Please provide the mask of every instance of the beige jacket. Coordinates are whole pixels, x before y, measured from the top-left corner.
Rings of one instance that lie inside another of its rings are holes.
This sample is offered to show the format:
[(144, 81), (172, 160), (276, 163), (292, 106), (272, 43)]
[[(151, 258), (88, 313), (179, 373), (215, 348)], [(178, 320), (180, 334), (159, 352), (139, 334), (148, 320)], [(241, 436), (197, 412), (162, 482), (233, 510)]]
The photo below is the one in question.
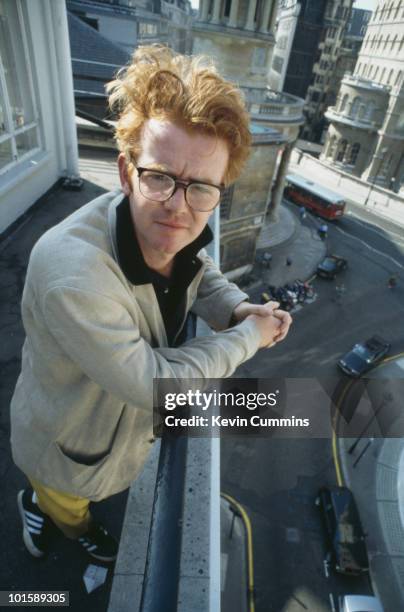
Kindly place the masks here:
[[(127, 280), (118, 263), (115, 231), (116, 208), (123, 198), (122, 191), (100, 196), (45, 233), (36, 244), (31, 254), (22, 301), (22, 317), (27, 336), (22, 350), (22, 368), (11, 403), (11, 442), (14, 462), (28, 475), (55, 489), (96, 501), (127, 488), (142, 469), (153, 439), (152, 424), (153, 378), (218, 378), (230, 376), (235, 369), (257, 351), (260, 339), (255, 325), (249, 321), (207, 337), (194, 338), (178, 348), (169, 348), (162, 318), (153, 286), (149, 284), (134, 286)], [(216, 330), (227, 327), (233, 308), (247, 296), (223, 277), (203, 249), (198, 256), (203, 264), (187, 291), (186, 311), (192, 310)]]

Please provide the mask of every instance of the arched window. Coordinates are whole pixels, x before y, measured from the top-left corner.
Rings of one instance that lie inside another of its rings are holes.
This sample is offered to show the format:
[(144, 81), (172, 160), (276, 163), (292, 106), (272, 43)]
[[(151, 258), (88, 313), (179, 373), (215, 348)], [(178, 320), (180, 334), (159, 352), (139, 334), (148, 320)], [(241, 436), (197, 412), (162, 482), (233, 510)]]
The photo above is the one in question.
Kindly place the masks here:
[(347, 104), (348, 98), (349, 98), (348, 94), (345, 94), (342, 99), (341, 104), (339, 110), (339, 112), (343, 113), (345, 111)]
[(372, 101), (368, 101), (366, 105), (365, 107), (364, 105), (364, 112), (362, 116), (362, 120), (365, 121), (372, 121), (373, 114), (375, 109), (375, 103)]
[(386, 68), (383, 68), (381, 74), (380, 79), (380, 83), (383, 83), (384, 76), (385, 74)]
[(395, 86), (397, 86), (401, 83), (402, 71), (398, 71), (395, 83)]
[(360, 149), (360, 143), (355, 142), (357, 143), (354, 143), (351, 149), (350, 154), (348, 161), (348, 164), (352, 165), (353, 167), (356, 163), (357, 159)]
[(387, 80), (387, 85), (391, 85), (394, 73), (394, 69), (391, 69)]
[(361, 103), (357, 114), (357, 118), (360, 122), (361, 121), (364, 119), (366, 111), (366, 105)]
[(333, 158), (334, 156), (337, 142), (337, 138), (334, 134), (330, 139), (326, 157), (327, 156)]
[(355, 118), (359, 110), (359, 109), (361, 102), (361, 97), (359, 96), (357, 96), (353, 101), (350, 114), (353, 118)]
[(341, 162), (343, 162), (346, 151), (348, 144), (347, 140), (346, 139), (342, 139), (344, 140), (341, 140), (339, 145), (338, 150), (336, 161)]
[(376, 80), (379, 70), (379, 66), (377, 66), (375, 72), (374, 76), (374, 80)]

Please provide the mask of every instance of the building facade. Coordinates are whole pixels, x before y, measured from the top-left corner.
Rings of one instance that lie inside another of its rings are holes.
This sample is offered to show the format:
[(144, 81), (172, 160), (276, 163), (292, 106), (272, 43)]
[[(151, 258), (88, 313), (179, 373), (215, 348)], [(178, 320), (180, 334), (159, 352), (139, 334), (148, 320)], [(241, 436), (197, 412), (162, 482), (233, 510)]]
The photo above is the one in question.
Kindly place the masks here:
[(328, 109), (326, 115), (331, 124), (328, 130), (326, 143), (322, 159), (327, 162), (339, 165), (344, 170), (372, 183), (397, 191), (401, 190), (404, 180), (404, 89), (403, 85), (404, 63), (404, 0), (397, 0), (393, 2), (380, 1), (369, 23), (354, 73), (343, 78), (336, 104)]
[(191, 30), (192, 18), (192, 12), (190, 0), (175, 0), (171, 2), (163, 0), (67, 0), (68, 11), (74, 14), (96, 30), (103, 36), (130, 54), (140, 44), (164, 43), (180, 53), (190, 53), (192, 46)]
[(197, 20), (193, 26), (194, 54), (202, 53), (214, 58), (222, 74), (236, 83), (243, 91), (252, 122), (251, 126), (253, 141), (252, 154), (241, 177), (226, 193), (221, 203), (220, 216), (221, 269), (234, 277), (252, 268), (258, 237), (269, 210), (275, 215), (281, 199), (284, 177), (291, 152), (303, 120), (303, 100), (290, 95), (271, 90), (268, 86), (274, 43), (274, 31), (278, 5), (277, 0), (202, 0)]
[[(307, 91), (312, 79), (313, 67), (317, 57), (320, 40), (323, 30), (324, 14), (327, 0), (299, 0), (300, 9), (297, 18), (296, 26), (293, 25), (293, 21), (290, 22), (290, 27), (295, 29), (290, 55), (288, 59), (284, 82), (283, 91), (304, 99), (306, 98)], [(290, 8), (288, 7), (289, 3), (284, 0), (281, 10), (280, 17), (280, 26), (284, 18), (288, 20)], [(297, 7), (293, 10), (297, 13)]]
[(269, 77), (269, 86), (276, 91), (283, 91), (289, 60), (291, 54), (297, 25), (301, 8), (300, 0), (281, 0), (277, 18), (276, 41), (273, 53), (273, 57)]
[(340, 73), (341, 67), (346, 61), (346, 55), (344, 49), (345, 35), (351, 15), (353, 0), (327, 0), (323, 21), (323, 27), (316, 56), (316, 60), (313, 66), (312, 79), (307, 91), (305, 108), (306, 122), (302, 135), (306, 139), (319, 142), (326, 126), (324, 114), (328, 106), (335, 102), (342, 76)]

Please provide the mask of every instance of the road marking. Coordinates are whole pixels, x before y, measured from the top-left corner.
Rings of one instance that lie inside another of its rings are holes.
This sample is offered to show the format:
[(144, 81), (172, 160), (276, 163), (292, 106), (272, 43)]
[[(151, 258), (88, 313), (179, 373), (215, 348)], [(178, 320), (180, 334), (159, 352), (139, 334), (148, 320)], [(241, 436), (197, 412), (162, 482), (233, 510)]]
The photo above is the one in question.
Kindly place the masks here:
[(385, 228), (383, 234), (380, 230), (368, 227), (369, 222), (364, 222), (361, 217), (357, 217), (352, 211), (349, 211), (347, 215), (352, 217), (354, 221), (361, 225), (367, 230), (375, 233), (382, 238), (386, 239), (386, 233), (396, 238), (404, 244), (404, 240), (401, 233), (399, 234)]
[(336, 612), (335, 604), (333, 594), (331, 593), (329, 593), (329, 596), (331, 608), (332, 612)]
[(329, 567), (328, 562), (325, 558), (323, 561), (324, 571), (326, 578), (329, 578), (329, 574), (328, 567)]
[(378, 254), (379, 255), (384, 257), (394, 263), (395, 265), (404, 270), (404, 265), (392, 257), (372, 247), (366, 242), (351, 234), (347, 232), (346, 232), (340, 228), (335, 226), (334, 229), (338, 231), (348, 237), (352, 239), (357, 241), (368, 248), (371, 251)]

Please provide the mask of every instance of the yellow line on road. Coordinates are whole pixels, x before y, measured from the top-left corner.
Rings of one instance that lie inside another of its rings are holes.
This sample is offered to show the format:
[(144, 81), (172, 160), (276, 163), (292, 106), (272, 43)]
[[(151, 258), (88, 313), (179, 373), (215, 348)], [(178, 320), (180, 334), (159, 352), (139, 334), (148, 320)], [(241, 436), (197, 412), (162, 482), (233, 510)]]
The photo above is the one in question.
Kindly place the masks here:
[(228, 494), (221, 492), (221, 496), (237, 509), (241, 516), (246, 530), (247, 538), (248, 575), (248, 594), (249, 612), (255, 612), (254, 591), (254, 580), (253, 557), (253, 551), (252, 532), (251, 523), (247, 513), (241, 504)]

